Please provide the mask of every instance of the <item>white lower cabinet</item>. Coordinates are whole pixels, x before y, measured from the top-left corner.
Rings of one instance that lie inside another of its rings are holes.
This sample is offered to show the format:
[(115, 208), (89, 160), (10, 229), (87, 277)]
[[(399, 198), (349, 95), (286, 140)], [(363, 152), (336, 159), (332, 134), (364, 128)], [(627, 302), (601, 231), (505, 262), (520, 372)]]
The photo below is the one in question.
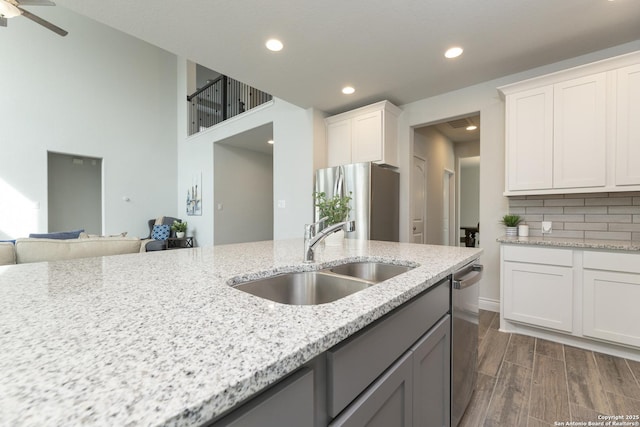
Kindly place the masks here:
[(502, 294), (504, 318), (511, 320), (570, 333), (573, 329), (573, 275), (571, 250), (503, 246), (503, 290)]
[(501, 313), (501, 331), (522, 333), (546, 339), (554, 339), (567, 344), (633, 359), (640, 360), (640, 259), (640, 252), (607, 251), (586, 249), (564, 249), (503, 244), (501, 248)]
[(507, 262), (504, 266), (505, 281), (511, 284), (504, 291), (504, 317), (509, 319), (534, 325), (568, 332), (572, 332), (573, 273), (571, 267), (563, 267), (511, 262)]
[(583, 314), (583, 332), (584, 336), (605, 340), (625, 345), (640, 347), (640, 272), (636, 262), (637, 255), (625, 254), (617, 254), (614, 260), (609, 253), (591, 252), (585, 254), (584, 263), (582, 316)]

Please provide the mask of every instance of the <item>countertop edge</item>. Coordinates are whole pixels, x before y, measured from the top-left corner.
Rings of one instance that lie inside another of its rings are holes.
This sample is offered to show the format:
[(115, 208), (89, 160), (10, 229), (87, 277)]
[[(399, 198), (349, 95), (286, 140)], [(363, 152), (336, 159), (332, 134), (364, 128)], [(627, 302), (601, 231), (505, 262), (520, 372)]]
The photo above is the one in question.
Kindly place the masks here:
[(545, 246), (556, 247), (609, 250), (632, 251), (640, 251), (640, 242), (628, 241), (607, 240), (585, 239), (579, 239), (555, 237), (515, 237), (501, 236), (496, 239), (496, 242), (503, 244), (525, 245), (532, 246)]

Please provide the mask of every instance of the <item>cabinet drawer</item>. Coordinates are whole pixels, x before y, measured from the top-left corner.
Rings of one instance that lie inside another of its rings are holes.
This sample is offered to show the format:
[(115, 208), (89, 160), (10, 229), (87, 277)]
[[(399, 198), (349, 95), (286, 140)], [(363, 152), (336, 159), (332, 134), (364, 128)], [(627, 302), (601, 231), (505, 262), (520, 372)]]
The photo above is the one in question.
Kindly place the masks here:
[(329, 416), (335, 417), (388, 367), (441, 318), (449, 311), (450, 291), (449, 280), (445, 279), (424, 294), (356, 335), (350, 339), (327, 351), (328, 404)]
[(573, 251), (570, 249), (545, 248), (526, 246), (503, 245), (503, 255), (504, 261), (512, 261), (530, 263), (552, 265), (572, 267), (573, 263)]
[(640, 273), (640, 252), (636, 253), (605, 252), (591, 251), (585, 251), (583, 257), (583, 265), (585, 269), (605, 270), (635, 273)]

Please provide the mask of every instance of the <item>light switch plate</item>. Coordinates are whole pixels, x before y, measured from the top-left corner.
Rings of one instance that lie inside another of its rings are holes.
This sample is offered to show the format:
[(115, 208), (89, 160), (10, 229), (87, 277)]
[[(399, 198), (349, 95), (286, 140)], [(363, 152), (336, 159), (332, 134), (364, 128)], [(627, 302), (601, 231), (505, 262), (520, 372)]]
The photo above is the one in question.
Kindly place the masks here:
[(543, 221), (542, 224), (542, 233), (545, 234), (551, 234), (552, 232), (552, 222), (550, 221)]

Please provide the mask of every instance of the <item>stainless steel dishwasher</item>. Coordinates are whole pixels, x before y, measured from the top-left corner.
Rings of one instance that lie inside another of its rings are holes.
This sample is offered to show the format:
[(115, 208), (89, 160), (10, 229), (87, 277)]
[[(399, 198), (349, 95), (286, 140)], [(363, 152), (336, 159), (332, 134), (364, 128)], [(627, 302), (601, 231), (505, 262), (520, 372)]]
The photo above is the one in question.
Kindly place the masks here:
[(455, 273), (453, 277), (452, 298), (452, 352), (451, 395), (451, 427), (457, 427), (468, 405), (476, 385), (477, 377), (478, 339), (479, 309), (479, 289), (483, 267), (476, 259)]

